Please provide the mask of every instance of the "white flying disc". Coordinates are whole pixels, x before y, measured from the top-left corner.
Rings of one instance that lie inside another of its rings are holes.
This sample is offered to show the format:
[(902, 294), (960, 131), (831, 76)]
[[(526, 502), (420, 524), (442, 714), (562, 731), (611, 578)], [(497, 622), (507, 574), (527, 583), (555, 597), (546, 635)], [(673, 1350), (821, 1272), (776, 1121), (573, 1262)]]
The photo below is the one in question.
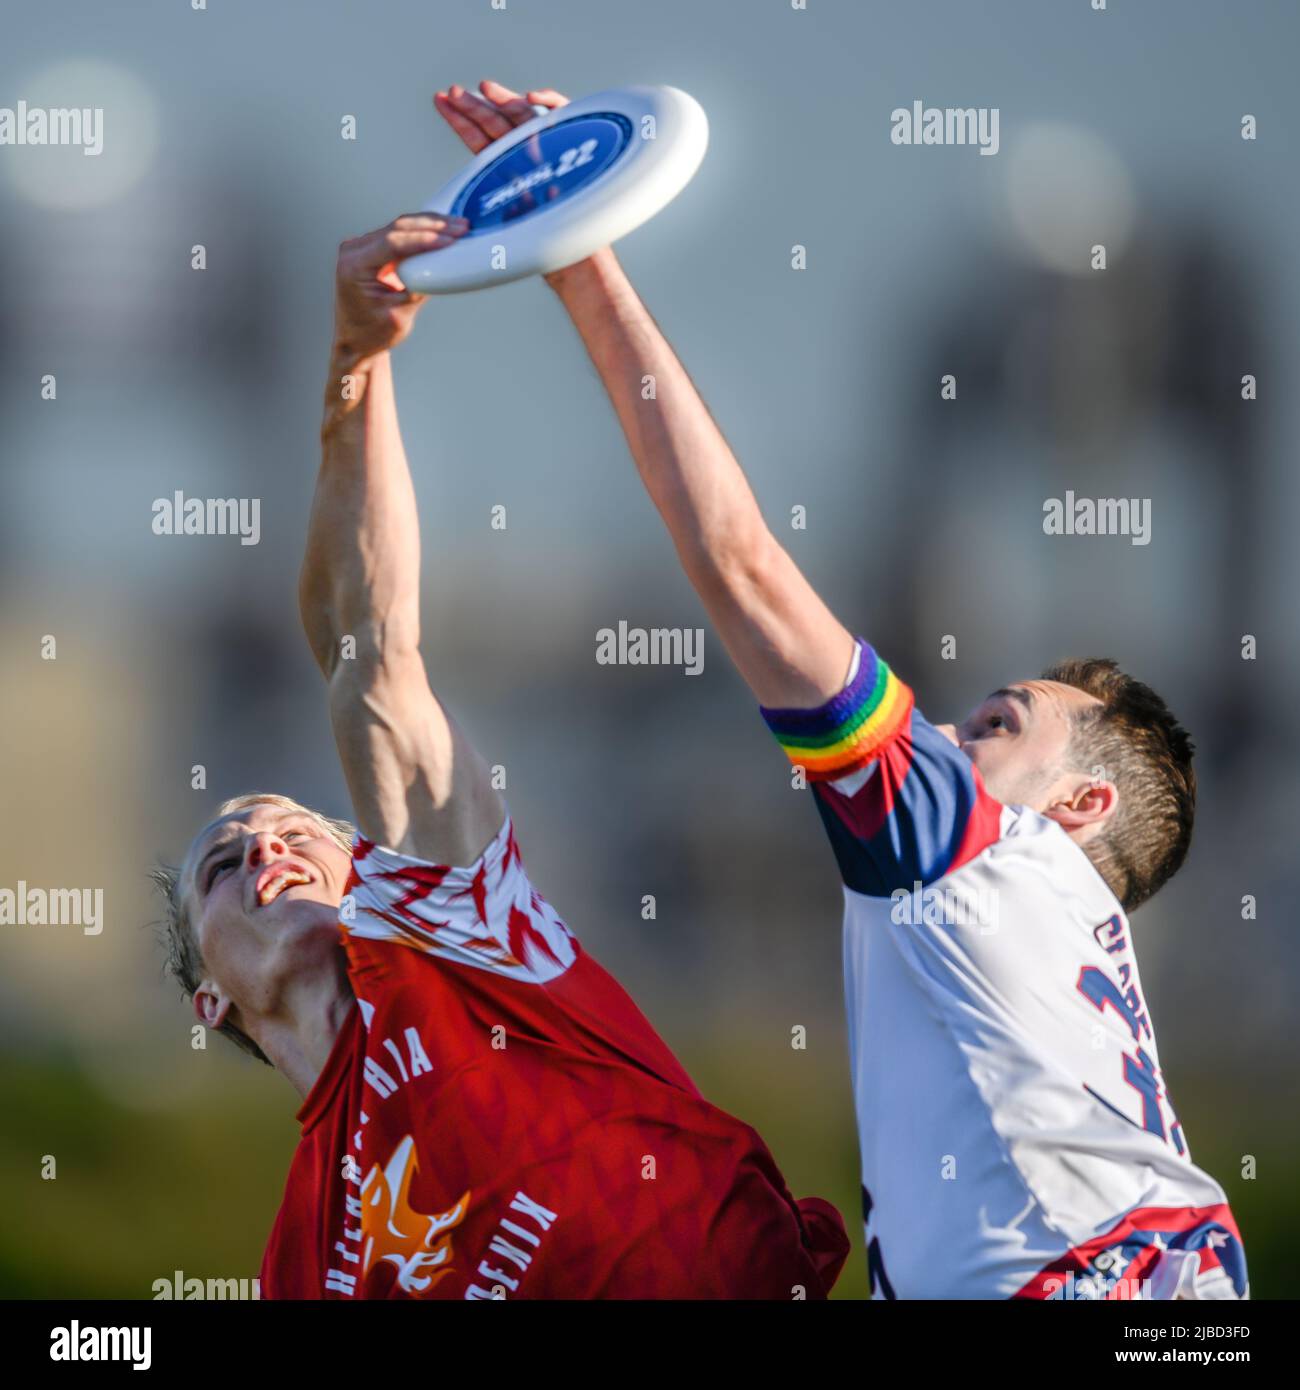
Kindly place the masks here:
[(709, 134), (702, 106), (686, 93), (670, 86), (636, 86), (606, 91), (566, 105), (519, 126), (489, 146), (426, 203), (423, 210), (466, 217), (472, 229), (452, 246), (402, 260), (397, 273), (408, 288), (428, 295), (468, 291), (556, 270), (581, 260), (635, 229), (665, 207), (690, 181), (703, 159)]

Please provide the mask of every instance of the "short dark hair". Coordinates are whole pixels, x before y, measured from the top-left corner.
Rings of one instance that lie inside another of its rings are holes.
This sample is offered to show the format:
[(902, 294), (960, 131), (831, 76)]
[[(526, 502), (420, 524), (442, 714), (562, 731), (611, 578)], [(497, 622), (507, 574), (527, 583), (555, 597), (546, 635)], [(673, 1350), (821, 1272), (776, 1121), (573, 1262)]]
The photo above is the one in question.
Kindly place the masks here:
[(1195, 812), (1196, 790), (1192, 740), (1157, 693), (1104, 657), (1065, 660), (1044, 670), (1042, 679), (1066, 684), (1095, 697), (1101, 703), (1075, 715), (1067, 756), (1080, 770), (1100, 765), (1120, 792), (1119, 808), (1104, 835), (1085, 849), (1127, 912), (1151, 898), (1183, 864), (1190, 846)]

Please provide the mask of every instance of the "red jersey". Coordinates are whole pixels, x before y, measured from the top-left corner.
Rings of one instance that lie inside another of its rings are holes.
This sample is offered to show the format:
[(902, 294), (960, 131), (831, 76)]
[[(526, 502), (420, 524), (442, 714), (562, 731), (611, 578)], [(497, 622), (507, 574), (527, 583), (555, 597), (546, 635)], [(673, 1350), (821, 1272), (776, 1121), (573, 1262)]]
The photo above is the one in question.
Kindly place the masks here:
[(340, 923), (357, 1005), (347, 1018), (319, 1078), (297, 1114), (302, 1133), (260, 1272), (263, 1298), (824, 1298), (843, 1264), (849, 1246), (838, 1211), (818, 1198), (795, 1203), (769, 1151), (753, 1129), (706, 1102), (628, 995), (582, 948), (528, 880), (508, 818), (480, 860), (469, 868), (438, 866), (357, 839)]

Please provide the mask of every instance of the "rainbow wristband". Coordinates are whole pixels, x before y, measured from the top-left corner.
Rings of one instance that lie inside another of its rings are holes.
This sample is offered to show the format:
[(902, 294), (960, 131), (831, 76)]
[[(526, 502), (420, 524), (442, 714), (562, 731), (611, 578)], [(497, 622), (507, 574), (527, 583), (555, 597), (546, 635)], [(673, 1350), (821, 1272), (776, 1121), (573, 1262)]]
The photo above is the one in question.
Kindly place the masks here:
[(857, 674), (841, 692), (814, 710), (760, 708), (761, 714), (793, 765), (804, 767), (809, 782), (834, 781), (866, 766), (878, 755), (882, 747), (905, 727), (914, 704), (912, 690), (899, 680), (865, 640), (858, 638), (859, 654)]

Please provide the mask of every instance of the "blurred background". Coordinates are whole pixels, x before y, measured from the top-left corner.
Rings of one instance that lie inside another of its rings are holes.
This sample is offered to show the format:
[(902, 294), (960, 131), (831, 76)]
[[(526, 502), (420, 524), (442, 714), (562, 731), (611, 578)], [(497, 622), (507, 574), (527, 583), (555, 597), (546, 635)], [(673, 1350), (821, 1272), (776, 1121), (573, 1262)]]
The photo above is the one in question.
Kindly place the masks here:
[[(1300, 1138), (1294, 1006), (1300, 974), (1289, 879), (1295, 873), (1297, 504), (1298, 198), (1293, 70), (1300, 15), (1291, 3), (1016, 1), (922, 3), (548, 0), (280, 4), (141, 2), (126, 10), (78, 1), (24, 9), (0, 53), (0, 106), (103, 106), (105, 151), (0, 147), (0, 886), (102, 886), (106, 928), (0, 926), (0, 1294), (147, 1298), (157, 1277), (254, 1277), (297, 1136), (295, 1092), (221, 1039), (192, 1052), (189, 1008), (161, 969), (147, 865), (177, 858), (223, 796), (272, 789), (347, 815), (319, 678), (298, 628), (295, 587), (314, 472), (337, 243), (419, 206), (466, 157), (430, 104), (434, 89), (491, 76), (517, 88), (553, 85), (574, 97), (628, 82), (669, 82), (697, 96), (711, 118), (711, 150), (691, 187), (619, 251), (749, 472), (775, 530), (850, 626), (872, 638), (934, 719), (959, 717), (990, 689), (1066, 655), (1109, 654), (1164, 693), (1199, 742), (1200, 819), (1189, 865), (1136, 919), (1137, 942), (1167, 1083), (1197, 1160), (1224, 1184), (1241, 1225), (1256, 1297), (1296, 1296)], [(593, 953), (626, 985), (711, 1099), (759, 1128), (797, 1192), (826, 1194), (843, 1210), (857, 1247), (836, 1296), (864, 1297), (856, 1153), (841, 1001), (838, 880), (819, 823), (710, 632), (703, 672), (596, 664), (598, 627), (704, 625), (574, 332), (541, 282), (431, 302), (396, 361), (399, 403), (423, 517), (426, 656), (434, 684), (491, 762), (500, 764), (531, 876)], [(890, 111), (915, 102), (1000, 109), (1000, 152), (890, 144)], [(1043, 535), (1043, 502), (1065, 494), (1151, 498), (1152, 542)], [(152, 534), (153, 499), (260, 497), (261, 542)]]

